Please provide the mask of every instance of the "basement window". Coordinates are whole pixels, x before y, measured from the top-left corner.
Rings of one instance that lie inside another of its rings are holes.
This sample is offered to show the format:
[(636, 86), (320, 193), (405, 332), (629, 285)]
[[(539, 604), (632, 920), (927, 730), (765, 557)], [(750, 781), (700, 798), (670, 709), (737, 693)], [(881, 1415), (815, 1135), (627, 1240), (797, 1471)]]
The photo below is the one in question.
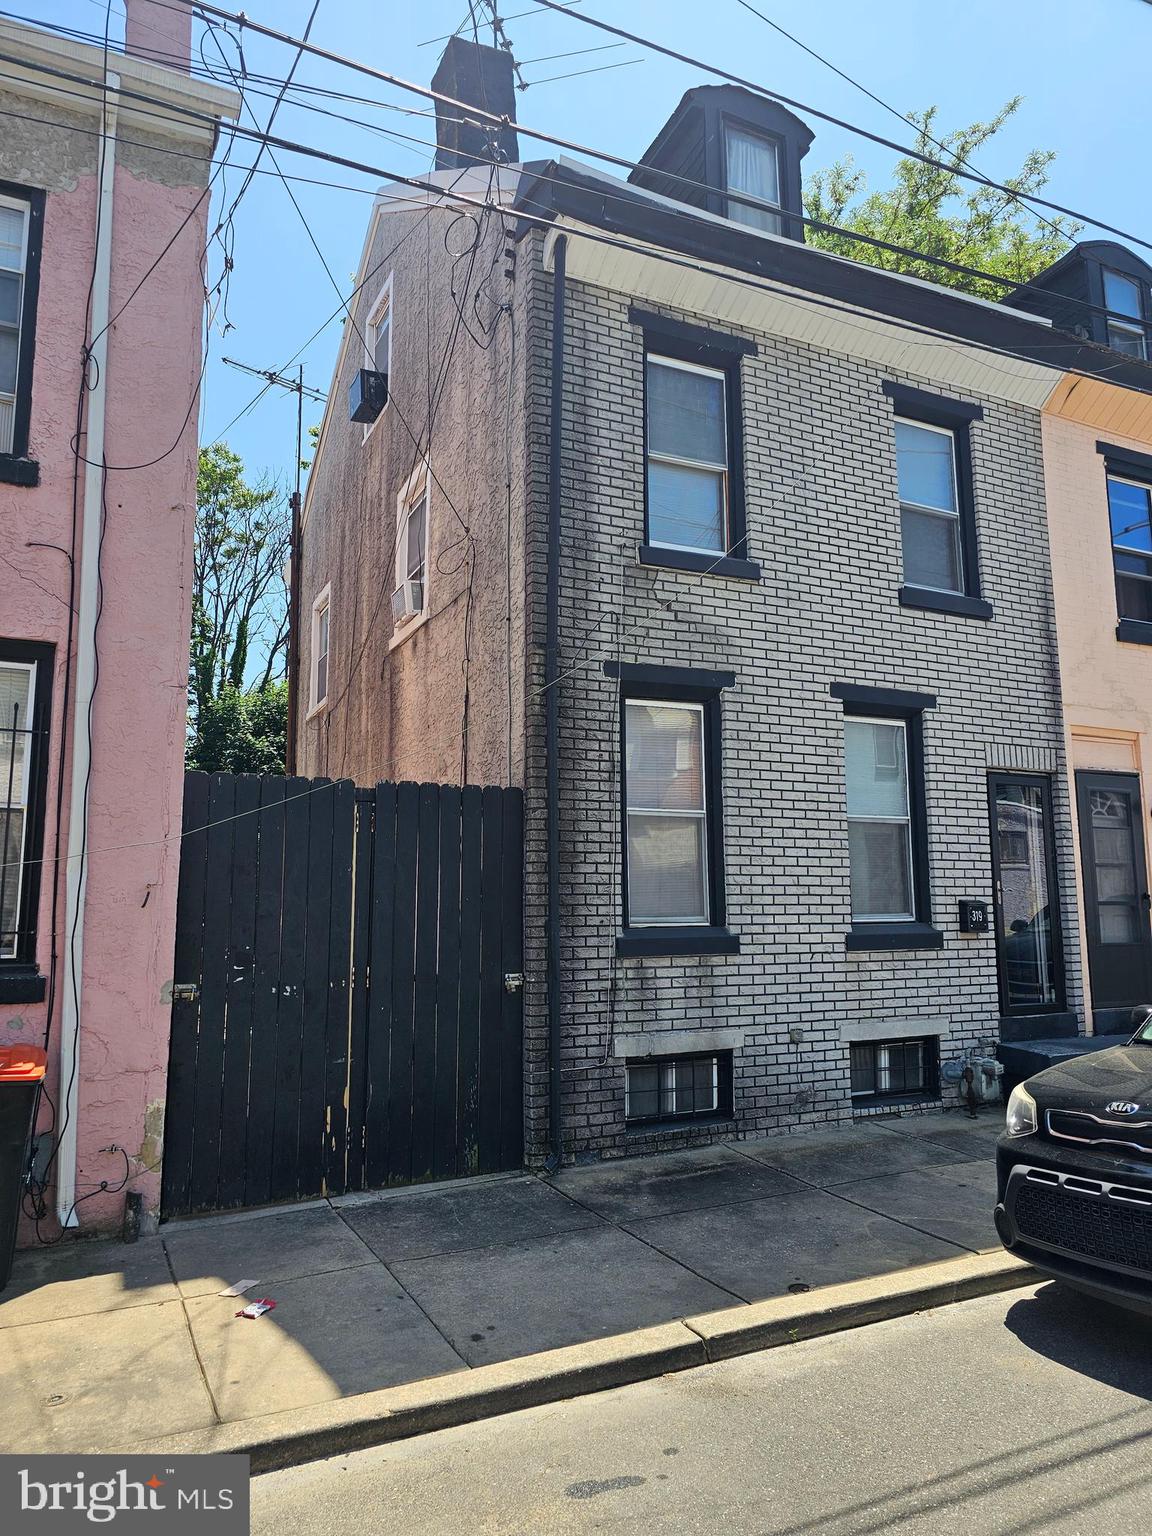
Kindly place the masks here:
[(730, 1116), (732, 1107), (732, 1064), (730, 1051), (632, 1060), (625, 1064), (625, 1119), (628, 1126), (660, 1124)]
[(938, 1096), (938, 1040), (934, 1037), (853, 1043), (850, 1047), (851, 1079), (851, 1096), (854, 1103), (888, 1099), (924, 1099)]

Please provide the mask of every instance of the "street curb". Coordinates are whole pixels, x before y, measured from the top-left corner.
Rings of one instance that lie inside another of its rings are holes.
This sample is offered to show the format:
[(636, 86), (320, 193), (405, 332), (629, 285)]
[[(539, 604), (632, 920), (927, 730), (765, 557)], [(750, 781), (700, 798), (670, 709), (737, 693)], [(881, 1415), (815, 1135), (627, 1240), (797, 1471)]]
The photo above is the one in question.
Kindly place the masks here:
[(237, 1453), (250, 1455), (253, 1475), (645, 1380), (738, 1356), (1035, 1283), (1040, 1277), (1029, 1266), (1007, 1254), (978, 1254), (758, 1303), (745, 1304), (704, 1315), (406, 1385), (168, 1437), (147, 1446), (132, 1446), (134, 1452), (186, 1454)]

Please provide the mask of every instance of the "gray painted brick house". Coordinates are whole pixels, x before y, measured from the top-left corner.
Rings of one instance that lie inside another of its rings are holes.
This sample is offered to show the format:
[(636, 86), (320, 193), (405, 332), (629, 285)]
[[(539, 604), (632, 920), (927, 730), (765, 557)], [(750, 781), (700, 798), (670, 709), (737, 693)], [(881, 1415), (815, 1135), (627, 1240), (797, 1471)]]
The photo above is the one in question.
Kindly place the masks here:
[[(377, 202), (307, 497), (301, 555), (298, 771), (356, 777), (521, 784), (526, 794), (525, 1154), (606, 1157), (956, 1100), (958, 1068), (999, 1040), (1071, 1027), (1082, 1005), (1039, 412), (1063, 371), (1115, 365), (1040, 318), (819, 252), (803, 245), (798, 181), (810, 131), (781, 107), (734, 87), (690, 91), (628, 182), (565, 159), (518, 166), (507, 129), (443, 122), (434, 192), (385, 187)], [(454, 38), (436, 77), (457, 98), (481, 70), (488, 107), (514, 115), (507, 58)]]

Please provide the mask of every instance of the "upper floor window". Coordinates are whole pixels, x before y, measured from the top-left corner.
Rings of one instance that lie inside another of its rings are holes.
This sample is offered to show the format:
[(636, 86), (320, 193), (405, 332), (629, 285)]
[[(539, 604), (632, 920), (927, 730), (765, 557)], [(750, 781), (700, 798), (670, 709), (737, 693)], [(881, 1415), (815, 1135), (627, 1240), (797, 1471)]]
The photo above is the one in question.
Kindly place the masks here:
[(895, 430), (901, 521), (904, 579), (910, 585), (946, 592), (963, 593), (965, 574), (961, 538), (954, 433), (947, 429), (897, 418)]
[(1119, 619), (1152, 623), (1152, 491), (1149, 484), (1108, 473), (1107, 485), (1115, 577)]
[(40, 241), (43, 219), (44, 194), (36, 191), (21, 195), (19, 187), (0, 185), (0, 481), (36, 484), (35, 466), (11, 461), (25, 458), (28, 448)]
[(982, 408), (887, 381), (882, 388), (895, 404), (894, 437), (900, 517), (903, 581), (900, 596), (901, 604), (976, 618), (990, 619), (993, 609), (980, 597), (979, 564), (969, 438), (969, 424), (982, 416)]
[(43, 981), (35, 975), (35, 954), (47, 767), (47, 741), (52, 673), (52, 647), (24, 642), (0, 641), (0, 1002), (33, 1001), (43, 996)]
[(1108, 346), (1127, 355), (1143, 359), (1147, 357), (1147, 348), (1140, 283), (1132, 277), (1104, 268), (1103, 275), (1105, 306), (1109, 312), (1107, 323)]
[[(725, 130), (726, 181), (728, 192), (744, 193), (779, 208), (781, 203), (779, 149), (776, 140), (728, 124)], [(780, 214), (730, 198), (728, 202), (728, 218), (775, 234), (783, 233)]]
[(318, 710), (327, 700), (329, 681), (330, 617), (330, 583), (323, 590), (314, 601), (312, 609), (310, 710)]
[(395, 587), (392, 604), (394, 623), (399, 628), (427, 611), (428, 483), (426, 474), (418, 471), (418, 477), (406, 493), (402, 493), (399, 501), (395, 566)]
[(722, 556), (729, 547), (729, 468), (727, 379), (724, 371), (650, 353), (647, 359), (647, 440), (648, 540), (653, 545)]

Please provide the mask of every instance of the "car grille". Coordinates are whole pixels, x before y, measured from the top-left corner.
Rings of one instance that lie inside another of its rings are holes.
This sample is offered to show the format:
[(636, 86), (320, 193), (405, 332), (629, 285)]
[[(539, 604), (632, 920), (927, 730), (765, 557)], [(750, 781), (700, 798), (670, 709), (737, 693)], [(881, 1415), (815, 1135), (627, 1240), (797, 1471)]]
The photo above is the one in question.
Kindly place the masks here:
[(1126, 1122), (1113, 1120), (1079, 1111), (1048, 1110), (1046, 1114), (1046, 1126), (1049, 1136), (1058, 1140), (1074, 1142), (1080, 1145), (1119, 1149), (1126, 1153), (1152, 1158), (1152, 1121), (1146, 1120)]
[(1152, 1192), (1034, 1169), (1019, 1183), (1012, 1212), (1019, 1237), (1100, 1262), (1152, 1272)]

